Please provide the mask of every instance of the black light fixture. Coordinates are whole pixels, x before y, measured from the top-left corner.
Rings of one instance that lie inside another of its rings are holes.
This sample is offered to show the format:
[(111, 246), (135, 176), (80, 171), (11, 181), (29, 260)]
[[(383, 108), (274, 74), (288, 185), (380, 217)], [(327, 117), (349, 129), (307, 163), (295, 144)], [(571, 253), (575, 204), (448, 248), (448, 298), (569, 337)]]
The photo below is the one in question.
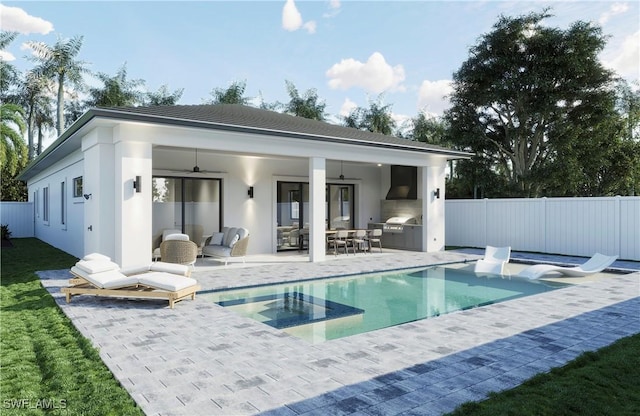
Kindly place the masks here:
[(91, 198), (92, 194), (85, 194), (82, 196), (86, 199), (84, 200), (89, 200)]
[(248, 194), (249, 198), (253, 198), (254, 196), (254, 187), (252, 186), (250, 186), (248, 190)]
[(437, 199), (441, 198), (440, 197), (440, 188), (436, 188), (436, 190), (434, 192), (434, 197)]
[(344, 180), (345, 178), (343, 174), (343, 161), (341, 161), (341, 173), (339, 177), (340, 180)]
[(135, 189), (136, 193), (140, 193), (141, 191), (141, 176), (136, 176), (134, 181), (133, 182), (133, 188)]

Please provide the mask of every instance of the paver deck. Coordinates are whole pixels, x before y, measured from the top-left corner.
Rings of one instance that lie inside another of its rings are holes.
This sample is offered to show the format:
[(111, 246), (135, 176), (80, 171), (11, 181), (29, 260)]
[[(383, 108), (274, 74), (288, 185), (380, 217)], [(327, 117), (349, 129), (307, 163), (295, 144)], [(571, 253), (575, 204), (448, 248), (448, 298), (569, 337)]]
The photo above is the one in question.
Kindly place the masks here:
[[(440, 415), (469, 400), (482, 400), (490, 392), (511, 388), (538, 373), (562, 365), (585, 351), (598, 349), (626, 336), (640, 332), (640, 273), (601, 278), (542, 294), (450, 314), (314, 345), (242, 316), (210, 302), (203, 296), (181, 302), (171, 311), (164, 302), (78, 296), (68, 305), (58, 289), (67, 285), (68, 271), (49, 271), (39, 273), (43, 283), (75, 325), (99, 350), (102, 359), (147, 415), (240, 415), (257, 414), (288, 415)], [(457, 252), (425, 253), (398, 252), (370, 255), (361, 254), (318, 263), (287, 262), (243, 267), (198, 267), (193, 275), (205, 289), (242, 286), (461, 261), (478, 258), (477, 254)]]

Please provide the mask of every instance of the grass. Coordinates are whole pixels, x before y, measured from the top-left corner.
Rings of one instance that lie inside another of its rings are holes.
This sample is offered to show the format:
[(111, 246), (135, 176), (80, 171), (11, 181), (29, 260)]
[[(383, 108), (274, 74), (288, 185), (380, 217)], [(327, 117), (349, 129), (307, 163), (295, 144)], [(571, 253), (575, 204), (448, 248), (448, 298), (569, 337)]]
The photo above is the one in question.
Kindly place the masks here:
[(0, 414), (5, 415), (45, 414), (60, 415), (142, 415), (143, 413), (101, 360), (97, 350), (76, 329), (58, 307), (52, 297), (42, 286), (35, 272), (39, 270), (69, 269), (77, 259), (34, 238), (12, 240), (14, 248), (3, 248), (1, 253), (0, 316)]
[(500, 393), (493, 393), (486, 401), (465, 403), (448, 416), (476, 416), (515, 415), (519, 416), (560, 415), (592, 416), (613, 415), (640, 415), (640, 389), (637, 384), (640, 379), (640, 333), (620, 340), (609, 346), (594, 352), (586, 352), (563, 367), (553, 369), (548, 373), (541, 373), (516, 388)]

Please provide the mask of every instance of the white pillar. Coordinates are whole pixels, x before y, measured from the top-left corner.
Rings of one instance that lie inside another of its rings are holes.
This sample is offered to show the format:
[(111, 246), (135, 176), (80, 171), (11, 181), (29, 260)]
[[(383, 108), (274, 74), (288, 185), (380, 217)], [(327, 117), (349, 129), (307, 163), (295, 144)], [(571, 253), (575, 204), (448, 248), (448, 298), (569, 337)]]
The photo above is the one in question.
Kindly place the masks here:
[[(420, 171), (423, 193), (422, 198), (423, 202), (422, 209), (423, 222), (422, 245), (424, 252), (434, 252), (444, 250), (445, 244), (445, 175), (446, 161), (444, 165), (421, 167)], [(439, 196), (435, 196), (438, 192)]]
[[(124, 268), (151, 262), (152, 250), (152, 145), (148, 143), (128, 141), (118, 141), (115, 145), (114, 186), (115, 194), (113, 203), (115, 208), (115, 261)], [(141, 192), (136, 192), (134, 185), (137, 175), (141, 178), (140, 188)]]
[(99, 127), (90, 132), (82, 138), (83, 164), (83, 193), (87, 198), (83, 198), (84, 212), (83, 236), (84, 242), (84, 254), (97, 252), (115, 258), (114, 211), (113, 201), (114, 177), (113, 173), (114, 165), (114, 150), (112, 129), (104, 127)]
[(326, 202), (326, 159), (314, 157), (309, 159), (310, 213), (309, 246), (309, 256), (311, 262), (320, 262), (325, 260), (326, 253), (325, 242), (326, 241), (325, 224), (326, 212), (325, 214)]

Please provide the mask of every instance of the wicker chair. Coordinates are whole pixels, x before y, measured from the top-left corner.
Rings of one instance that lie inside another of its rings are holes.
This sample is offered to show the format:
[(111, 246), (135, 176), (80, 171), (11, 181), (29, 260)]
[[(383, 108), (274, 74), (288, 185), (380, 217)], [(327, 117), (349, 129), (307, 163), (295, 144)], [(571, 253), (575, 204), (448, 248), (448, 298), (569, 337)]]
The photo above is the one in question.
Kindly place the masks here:
[(195, 265), (196, 260), (198, 253), (198, 246), (193, 241), (177, 240), (166, 240), (161, 243), (160, 250), (161, 258), (163, 262), (174, 263), (188, 265)]

